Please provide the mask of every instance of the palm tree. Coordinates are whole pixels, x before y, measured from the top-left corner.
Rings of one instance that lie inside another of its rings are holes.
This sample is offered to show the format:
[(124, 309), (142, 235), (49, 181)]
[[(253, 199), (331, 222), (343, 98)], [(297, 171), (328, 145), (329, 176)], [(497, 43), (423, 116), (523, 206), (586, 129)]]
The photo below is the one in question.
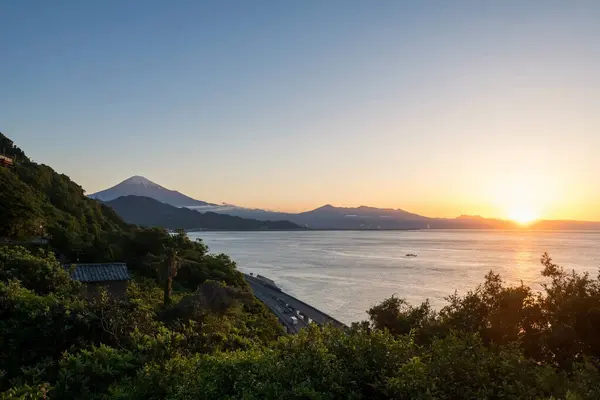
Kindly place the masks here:
[(150, 255), (152, 263), (157, 270), (159, 278), (164, 284), (164, 295), (163, 306), (166, 307), (172, 303), (172, 286), (173, 280), (177, 275), (180, 264), (196, 264), (198, 262), (185, 258), (185, 251), (192, 248), (193, 244), (188, 238), (184, 231), (177, 231), (177, 235), (169, 235), (166, 239), (162, 246), (162, 253), (160, 256)]
[(180, 261), (179, 253), (179, 249), (172, 247), (168, 247), (165, 249), (164, 270), (164, 299), (163, 303), (164, 307), (169, 306), (172, 302), (172, 283), (173, 279), (177, 274), (178, 269)]

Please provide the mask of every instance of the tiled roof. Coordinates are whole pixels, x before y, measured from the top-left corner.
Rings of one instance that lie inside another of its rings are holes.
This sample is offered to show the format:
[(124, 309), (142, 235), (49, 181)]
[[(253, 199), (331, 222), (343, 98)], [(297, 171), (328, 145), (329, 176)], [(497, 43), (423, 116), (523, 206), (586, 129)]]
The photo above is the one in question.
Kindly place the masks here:
[(82, 282), (95, 282), (118, 281), (128, 280), (130, 279), (127, 268), (126, 263), (96, 263), (92, 264), (77, 264), (65, 266), (70, 270), (72, 279)]

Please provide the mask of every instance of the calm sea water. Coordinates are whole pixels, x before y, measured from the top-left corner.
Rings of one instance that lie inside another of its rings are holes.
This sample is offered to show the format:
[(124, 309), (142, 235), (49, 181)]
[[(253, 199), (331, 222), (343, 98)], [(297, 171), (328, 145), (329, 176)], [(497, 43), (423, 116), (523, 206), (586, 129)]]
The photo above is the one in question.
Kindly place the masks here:
[[(416, 305), (428, 298), (438, 310), (445, 304), (444, 297), (455, 292), (464, 293), (482, 282), (485, 274), (491, 270), (498, 272), (507, 283), (517, 284), (521, 281), (537, 289), (544, 280), (541, 276), (540, 256), (547, 251), (556, 262), (568, 269), (588, 272), (596, 277), (600, 264), (600, 232), (543, 232), (426, 230), (422, 231), (336, 231), (294, 232), (204, 232), (190, 233), (190, 237), (202, 239), (213, 252), (228, 254), (237, 264), (241, 271), (258, 273), (273, 279), (285, 291), (347, 323), (367, 319), (366, 309), (394, 294)], [(405, 257), (407, 253), (418, 254), (416, 258)]]

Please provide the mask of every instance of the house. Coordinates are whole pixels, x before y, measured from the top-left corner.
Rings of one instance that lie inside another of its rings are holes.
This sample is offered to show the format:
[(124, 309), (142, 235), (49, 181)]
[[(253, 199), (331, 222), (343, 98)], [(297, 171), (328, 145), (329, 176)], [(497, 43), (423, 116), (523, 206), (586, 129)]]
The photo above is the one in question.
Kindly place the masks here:
[(86, 263), (84, 264), (72, 264), (66, 266), (71, 274), (71, 279), (84, 283), (84, 293), (89, 298), (93, 298), (97, 296), (101, 287), (105, 287), (110, 295), (116, 298), (125, 298), (129, 279), (130, 279), (126, 263)]

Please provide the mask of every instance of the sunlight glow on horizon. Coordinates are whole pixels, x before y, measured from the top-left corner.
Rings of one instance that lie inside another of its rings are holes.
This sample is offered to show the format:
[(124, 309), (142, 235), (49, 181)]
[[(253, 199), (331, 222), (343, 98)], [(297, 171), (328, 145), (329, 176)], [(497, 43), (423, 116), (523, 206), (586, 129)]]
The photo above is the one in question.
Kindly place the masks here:
[(509, 219), (518, 223), (522, 225), (527, 225), (533, 222), (539, 218), (538, 214), (534, 210), (530, 208), (525, 207), (523, 208), (517, 208), (512, 210), (509, 215)]
[(106, 189), (133, 175), (141, 175), (165, 187), (207, 202), (298, 213), (324, 206), (394, 208), (429, 217), (453, 218), (466, 214), (528, 223), (535, 219), (600, 221), (600, 185), (596, 182), (600, 164), (600, 40), (600, 2), (478, 2), (466, 1), (422, 3), (418, 2), (269, 2), (258, 4), (241, 2), (236, 8), (222, 2), (149, 2), (142, 8), (115, 3), (39, 2), (35, 8), (24, 2), (9, 2), (0, 15), (0, 47), (9, 62), (0, 65), (5, 82), (0, 93), (0, 129), (33, 159), (69, 176), (89, 193)]

